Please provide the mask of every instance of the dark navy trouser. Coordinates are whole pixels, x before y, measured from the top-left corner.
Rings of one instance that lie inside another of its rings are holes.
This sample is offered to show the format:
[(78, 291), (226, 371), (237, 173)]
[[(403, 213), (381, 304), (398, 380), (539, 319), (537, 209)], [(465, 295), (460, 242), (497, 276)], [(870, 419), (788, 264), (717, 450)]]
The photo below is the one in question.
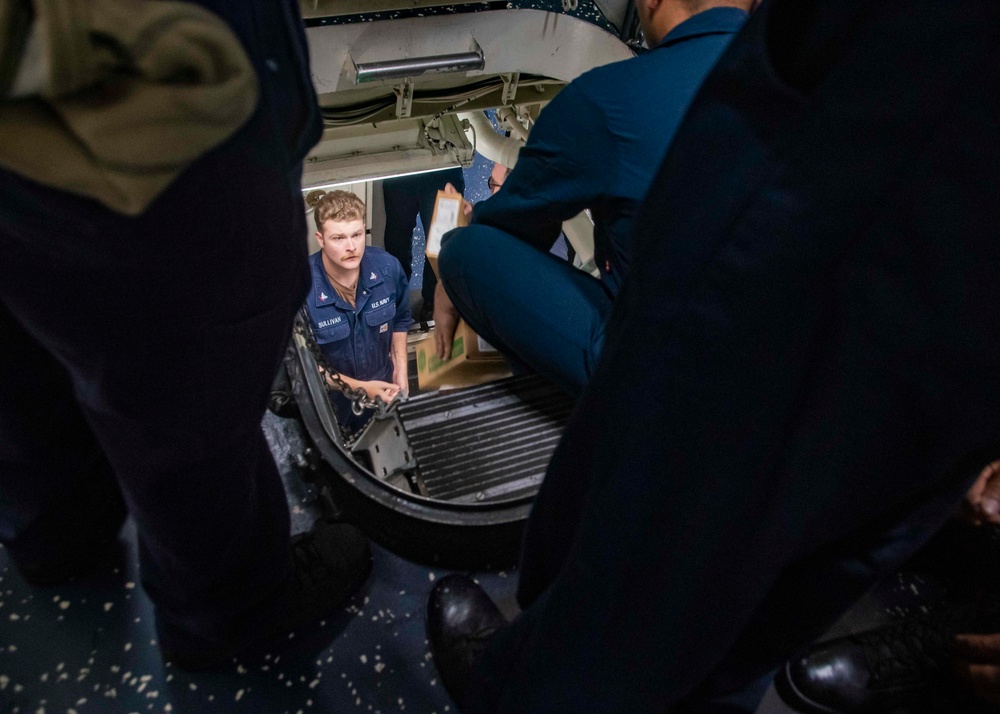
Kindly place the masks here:
[[(425, 237), (428, 233), (438, 190), (443, 190), (446, 184), (450, 183), (460, 192), (465, 192), (464, 171), (459, 167), (446, 170), (388, 179), (383, 182), (384, 203), (386, 214), (384, 241), (386, 250), (400, 261), (409, 280), (412, 269), (412, 244), (414, 227), (418, 212)], [(437, 277), (424, 256), (421, 294), (425, 305), (433, 304)]]
[(771, 0), (759, 8), (704, 83), (668, 152), (635, 224), (629, 275), (616, 299), (599, 365), (579, 400), (532, 507), (519, 569), (519, 618), (494, 636), (472, 674), (462, 710), (468, 714), (539, 712), (752, 712), (757, 704), (745, 689), (816, 638), (874, 582), (921, 546), (941, 526), (983, 466), (1000, 455), (1000, 332), (1000, 248), (995, 236), (1000, 214), (993, 180), (1000, 157), (995, 121), (1000, 96), (981, 90), (1000, 81), (1000, 48), (994, 40), (1000, 8), (988, 0), (890, 2)]
[(301, 31), (291, 3), (204, 3), (229, 19), (261, 75), (261, 98), (255, 115), (233, 138), (192, 164), (140, 217), (121, 217), (95, 203), (0, 172), (0, 522), (0, 537), (18, 564), (54, 561), (66, 547), (118, 526), (106, 505), (121, 493), (138, 527), (142, 581), (155, 604), (162, 644), (175, 650), (248, 642), (281, 608), (290, 573), (289, 520), (284, 490), (260, 428), (270, 385), (309, 281), (299, 171), (303, 151), (317, 139), (316, 109), (303, 63)]
[(606, 321), (612, 309), (612, 298), (600, 281), (551, 254), (542, 252), (502, 230), (488, 226), (474, 225), (447, 233), (439, 259), (439, 267), (446, 290), (461, 315), (476, 332), (506, 355), (518, 369), (526, 366), (551, 380), (572, 395), (579, 395), (595, 369), (604, 339)]

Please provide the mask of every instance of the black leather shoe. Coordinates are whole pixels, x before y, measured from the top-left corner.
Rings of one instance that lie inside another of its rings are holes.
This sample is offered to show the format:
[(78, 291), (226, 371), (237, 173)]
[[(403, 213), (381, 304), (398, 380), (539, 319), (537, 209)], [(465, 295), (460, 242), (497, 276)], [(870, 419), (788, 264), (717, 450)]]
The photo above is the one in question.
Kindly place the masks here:
[(955, 692), (951, 669), (953, 637), (960, 632), (983, 632), (997, 629), (996, 611), (967, 607), (955, 607), (936, 612), (923, 619), (906, 620), (890, 626), (820, 643), (805, 654), (786, 663), (775, 678), (775, 690), (792, 709), (811, 714), (858, 714), (893, 711), (898, 708), (917, 705), (927, 707), (954, 702)]
[[(192, 638), (184, 634), (172, 637), (168, 628), (160, 628), (160, 640), (164, 659), (185, 670), (196, 671), (214, 668), (227, 663), (240, 653), (253, 654), (259, 649), (271, 651), (300, 646), (290, 640), (289, 633), (327, 615), (346, 601), (366, 580), (372, 568), (372, 556), (367, 540), (358, 529), (348, 524), (319, 521), (310, 532), (295, 536), (292, 540), (293, 575), (283, 598), (284, 602), (274, 619), (258, 631), (248, 632), (239, 641), (211, 644), (194, 642)], [(319, 647), (328, 644), (317, 640), (309, 644)]]
[(471, 668), (480, 658), (491, 636), (508, 622), (490, 598), (472, 579), (462, 575), (452, 574), (441, 579), (433, 588), (428, 599), (426, 623), (431, 651), (443, 684), (455, 702), (460, 704), (468, 683)]

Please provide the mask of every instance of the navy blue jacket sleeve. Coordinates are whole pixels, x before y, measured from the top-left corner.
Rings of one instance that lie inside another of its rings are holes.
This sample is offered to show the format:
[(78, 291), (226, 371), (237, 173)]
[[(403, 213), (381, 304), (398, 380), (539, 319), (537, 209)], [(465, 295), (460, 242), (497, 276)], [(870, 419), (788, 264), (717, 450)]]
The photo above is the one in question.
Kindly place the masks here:
[(613, 185), (615, 166), (613, 140), (601, 110), (575, 82), (567, 86), (543, 111), (519, 155), (516, 167), (495, 196), (476, 204), (471, 222), (499, 228), (543, 251), (548, 251), (561, 229), (561, 223), (591, 205), (596, 197), (605, 193), (605, 187)]
[(396, 286), (396, 312), (393, 324), (393, 332), (407, 332), (409, 328), (413, 323), (409, 300), (408, 287), (408, 281), (399, 261), (393, 258), (393, 270)]

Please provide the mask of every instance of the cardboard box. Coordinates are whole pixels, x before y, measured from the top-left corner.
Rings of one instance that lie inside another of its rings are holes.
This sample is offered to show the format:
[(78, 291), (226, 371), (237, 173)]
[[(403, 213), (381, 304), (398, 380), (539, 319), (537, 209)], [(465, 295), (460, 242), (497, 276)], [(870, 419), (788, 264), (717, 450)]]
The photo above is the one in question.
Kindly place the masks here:
[(451, 387), (470, 386), (510, 376), (510, 370), (500, 352), (487, 343), (473, 331), (464, 321), (459, 321), (453, 340), (451, 358), (444, 362), (437, 357), (433, 330), (428, 338), (414, 345), (417, 367), (418, 384), (421, 390), (430, 390)]
[(439, 190), (436, 197), (434, 210), (425, 244), (425, 254), (434, 272), (438, 273), (437, 259), (441, 248), (441, 240), (444, 234), (455, 228), (468, 225), (468, 219), (463, 210), (463, 198), (459, 195)]

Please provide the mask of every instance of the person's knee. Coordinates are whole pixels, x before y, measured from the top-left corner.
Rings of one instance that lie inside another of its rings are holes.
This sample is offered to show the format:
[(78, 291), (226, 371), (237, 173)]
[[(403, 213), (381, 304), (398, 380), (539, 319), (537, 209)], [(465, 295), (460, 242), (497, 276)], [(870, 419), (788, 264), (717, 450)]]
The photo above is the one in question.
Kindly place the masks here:
[(489, 242), (483, 234), (482, 228), (478, 226), (471, 226), (455, 230), (446, 237), (438, 257), (438, 278), (445, 282), (459, 278), (464, 274), (482, 271), (489, 262), (490, 249)]

